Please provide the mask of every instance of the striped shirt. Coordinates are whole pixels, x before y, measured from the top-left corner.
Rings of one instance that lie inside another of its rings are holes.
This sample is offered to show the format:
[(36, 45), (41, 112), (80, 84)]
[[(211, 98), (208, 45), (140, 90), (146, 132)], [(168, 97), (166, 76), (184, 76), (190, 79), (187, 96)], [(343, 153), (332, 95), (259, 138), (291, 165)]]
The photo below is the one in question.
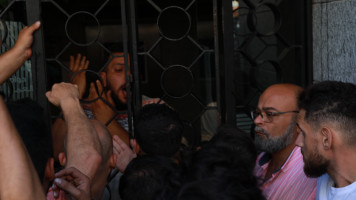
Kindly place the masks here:
[(255, 168), (255, 172), (256, 177), (260, 180), (259, 184), (262, 191), (267, 200), (310, 200), (315, 199), (316, 193), (317, 178), (308, 178), (304, 173), (303, 169), (304, 165), (303, 158), (300, 147), (296, 146), (286, 161), (279, 170), (273, 173), (271, 178), (263, 183), (263, 181), (268, 168), (269, 162), (270, 164), (271, 155), (266, 153), (262, 153), (258, 156)]

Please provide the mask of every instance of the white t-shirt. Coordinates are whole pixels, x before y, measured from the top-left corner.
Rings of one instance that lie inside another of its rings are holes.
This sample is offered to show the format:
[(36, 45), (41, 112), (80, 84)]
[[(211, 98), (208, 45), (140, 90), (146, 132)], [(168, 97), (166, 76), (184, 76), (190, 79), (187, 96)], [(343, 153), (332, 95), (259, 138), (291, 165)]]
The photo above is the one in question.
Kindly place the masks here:
[(356, 181), (351, 184), (341, 188), (332, 187), (334, 186), (334, 181), (330, 178), (328, 174), (325, 174), (318, 178), (316, 200), (356, 200)]

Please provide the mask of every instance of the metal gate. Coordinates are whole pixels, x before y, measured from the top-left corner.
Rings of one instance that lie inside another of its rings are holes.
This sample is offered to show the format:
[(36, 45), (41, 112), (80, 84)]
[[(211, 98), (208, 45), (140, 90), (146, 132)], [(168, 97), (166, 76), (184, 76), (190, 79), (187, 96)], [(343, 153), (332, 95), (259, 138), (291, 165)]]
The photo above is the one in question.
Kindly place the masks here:
[[(188, 144), (194, 146), (210, 138), (219, 124), (226, 123), (236, 125), (246, 131), (250, 129), (251, 121), (246, 114), (249, 109), (254, 107), (260, 93), (271, 84), (279, 82), (290, 82), (305, 86), (311, 82), (311, 50), (310, 9), (311, 5), (310, 1), (276, 0), (265, 1), (257, 0), (221, 1), (213, 0), (54, 0), (1, 1), (2, 9), (0, 15), (3, 26), (2, 32), (16, 38), (16, 33), (9, 32), (13, 23), (30, 24), (41, 18), (42, 28), (36, 33), (31, 62), (25, 65), (21, 70), (29, 72), (17, 74), (1, 89), (10, 100), (27, 96), (33, 98), (46, 108), (48, 114), (53, 116), (59, 113), (57, 109), (49, 106), (44, 94), (55, 82), (70, 81), (68, 75), (75, 77), (78, 73), (73, 74), (69, 68), (69, 56), (81, 53), (89, 59), (91, 64), (86, 72), (87, 83), (100, 78), (100, 74), (109, 63), (108, 56), (113, 54), (112, 46), (120, 46), (124, 55), (127, 71), (131, 69), (131, 74), (126, 74), (126, 79), (131, 83), (127, 85), (128, 108), (127, 113), (130, 118), (136, 114), (141, 106), (142, 95), (159, 98), (178, 111), (186, 126), (185, 136)], [(18, 84), (22, 75), (26, 78), (28, 84)], [(1, 47), (12, 46), (5, 37), (1, 37), (5, 42)], [(24, 87), (29, 87), (27, 93), (23, 92)], [(23, 94), (15, 97), (15, 92)], [(128, 120), (130, 129), (132, 121)], [(117, 114), (118, 110), (112, 107)]]

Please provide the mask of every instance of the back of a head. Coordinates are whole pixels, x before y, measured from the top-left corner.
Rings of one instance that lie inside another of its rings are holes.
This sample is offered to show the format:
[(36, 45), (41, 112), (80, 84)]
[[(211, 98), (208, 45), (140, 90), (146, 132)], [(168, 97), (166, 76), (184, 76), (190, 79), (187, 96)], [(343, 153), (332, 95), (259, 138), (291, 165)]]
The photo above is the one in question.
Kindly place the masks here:
[(199, 180), (188, 183), (183, 186), (177, 196), (176, 200), (218, 200), (222, 199), (225, 200), (252, 200), (250, 199), (257, 200), (263, 200), (264, 198), (260, 190), (255, 183), (253, 186), (248, 183), (236, 180), (229, 180), (224, 177), (213, 177), (211, 178), (207, 178), (203, 180)]
[(14, 102), (7, 102), (8, 109), (16, 127), (19, 133), (22, 138), (27, 149), (30, 155), (32, 161), (34, 165), (41, 181), (42, 179), (43, 181), (45, 168), (48, 158), (52, 157), (52, 138), (46, 123), (44, 116), (43, 110), (38, 103), (30, 99), (24, 99)]
[(163, 156), (146, 155), (140, 156), (132, 160), (127, 167), (123, 175), (120, 180), (119, 191), (121, 198), (125, 200), (134, 200), (173, 199), (176, 195), (177, 188), (179, 188), (180, 184), (178, 166), (169, 158)]
[(142, 108), (138, 116), (135, 120), (135, 137), (143, 152), (147, 154), (167, 156), (170, 157), (177, 153), (179, 150), (181, 143), (183, 128), (182, 124), (177, 113), (164, 104), (148, 104)]
[(354, 145), (356, 142), (356, 135), (354, 131), (356, 128), (356, 85), (350, 83), (346, 83), (334, 81), (325, 81), (313, 85), (309, 87), (300, 95), (299, 100), (299, 108), (305, 110), (305, 120), (312, 125), (312, 127), (316, 128), (322, 124), (333, 124), (344, 133), (345, 141), (349, 144)]
[(185, 158), (184, 163), (184, 177), (185, 181), (192, 181), (207, 178), (205, 177), (221, 176), (232, 171), (237, 175), (240, 176), (235, 178), (243, 179), (245, 177), (248, 179), (254, 179), (252, 172), (255, 165), (255, 161), (257, 157), (257, 153), (253, 142), (249, 135), (237, 128), (226, 126), (222, 126), (208, 143), (203, 146), (200, 150)]
[(219, 128), (216, 133), (211, 140), (207, 143), (206, 148), (212, 147), (226, 149), (228, 154), (234, 157), (233, 158), (234, 164), (240, 167), (245, 167), (247, 171), (252, 171), (255, 165), (255, 162), (257, 158), (257, 152), (254, 144), (252, 139), (250, 135), (235, 127), (227, 125), (224, 125)]

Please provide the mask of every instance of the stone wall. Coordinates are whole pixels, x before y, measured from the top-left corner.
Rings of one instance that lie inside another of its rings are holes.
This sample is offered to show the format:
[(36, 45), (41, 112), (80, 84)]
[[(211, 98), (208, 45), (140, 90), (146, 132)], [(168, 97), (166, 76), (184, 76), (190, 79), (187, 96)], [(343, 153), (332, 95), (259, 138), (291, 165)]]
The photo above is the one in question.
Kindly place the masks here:
[(314, 81), (333, 80), (356, 83), (356, 0), (313, 0), (313, 71)]

